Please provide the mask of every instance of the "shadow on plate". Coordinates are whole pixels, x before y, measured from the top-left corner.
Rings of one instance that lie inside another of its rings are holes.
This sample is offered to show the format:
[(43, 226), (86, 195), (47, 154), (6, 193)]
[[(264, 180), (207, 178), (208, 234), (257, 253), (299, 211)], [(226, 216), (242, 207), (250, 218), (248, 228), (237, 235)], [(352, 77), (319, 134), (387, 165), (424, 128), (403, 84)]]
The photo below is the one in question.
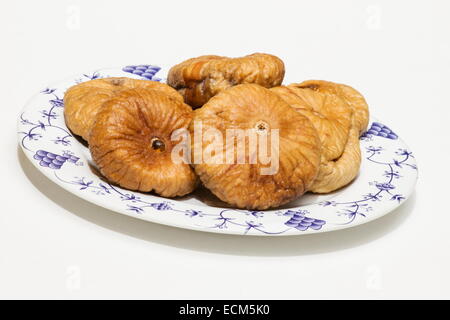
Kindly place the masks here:
[(48, 179), (31, 164), (19, 146), (17, 152), (19, 162), (25, 174), (33, 185), (49, 199), (67, 211), (79, 217), (104, 228), (143, 240), (164, 245), (176, 247), (188, 250), (234, 255), (255, 256), (293, 256), (317, 254), (356, 247), (375, 240), (393, 231), (405, 221), (413, 210), (415, 202), (415, 193), (401, 206), (389, 214), (369, 223), (347, 229), (330, 232), (297, 236), (277, 237), (241, 236), (201, 232), (161, 225), (123, 215), (88, 202), (66, 191)]

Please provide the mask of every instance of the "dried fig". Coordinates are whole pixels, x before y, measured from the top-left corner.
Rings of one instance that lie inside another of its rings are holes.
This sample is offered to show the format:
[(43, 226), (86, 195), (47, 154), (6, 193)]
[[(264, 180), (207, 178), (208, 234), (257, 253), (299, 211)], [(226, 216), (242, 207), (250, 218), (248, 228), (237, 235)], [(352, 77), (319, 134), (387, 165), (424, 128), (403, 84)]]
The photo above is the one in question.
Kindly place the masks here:
[(230, 58), (210, 55), (189, 59), (171, 68), (169, 72), (167, 81), (169, 85), (177, 89), (184, 98), (186, 103), (195, 108), (202, 106), (212, 97), (225, 89), (238, 84), (252, 83), (261, 85), (268, 88), (280, 85), (283, 79), (285, 71), (283, 62), (277, 57), (272, 55), (260, 53), (256, 53), (240, 58)]
[(335, 161), (321, 162), (319, 173), (316, 179), (310, 189), (310, 191), (317, 193), (328, 193), (336, 190), (348, 184), (356, 178), (360, 168), (361, 158), (361, 154), (359, 140), (359, 125), (356, 120), (356, 117), (353, 117), (352, 125), (347, 142), (342, 155), (337, 159)]
[[(202, 125), (203, 139), (195, 139), (192, 145), (194, 166), (196, 172), (205, 186), (221, 200), (239, 208), (256, 209), (260, 210), (279, 206), (290, 201), (303, 194), (313, 182), (317, 175), (320, 161), (320, 141), (313, 124), (304, 116), (297, 112), (270, 90), (255, 84), (241, 84), (223, 91), (208, 101), (202, 108), (195, 110), (194, 119), (190, 126), (191, 135), (198, 136), (198, 126)], [(213, 139), (205, 140), (205, 133), (211, 131), (220, 133), (225, 140), (212, 155), (209, 163), (205, 161), (197, 161), (209, 151)], [(270, 158), (277, 163), (276, 170), (264, 173), (261, 169), (273, 168), (273, 162), (269, 164), (257, 156), (257, 150), (263, 150), (264, 142), (269, 142)], [(246, 131), (247, 135), (229, 139), (229, 133)], [(251, 139), (250, 135), (257, 136), (257, 140)], [(224, 159), (224, 154), (232, 156)], [(239, 154), (244, 155), (239, 161)]]
[(83, 137), (86, 141), (91, 128), (96, 114), (103, 103), (125, 89), (139, 88), (159, 90), (165, 93), (176, 100), (183, 101), (181, 96), (172, 88), (165, 84), (154, 81), (144, 80), (140, 80), (122, 77), (113, 77), (109, 78), (97, 79), (81, 83), (71, 87), (65, 92), (64, 99), (64, 112), (66, 123), (72, 132)]
[(369, 114), (368, 105), (362, 94), (355, 89), (347, 85), (327, 81), (319, 80), (308, 80), (296, 85), (298, 87), (305, 88), (309, 88), (316, 91), (323, 92), (328, 92), (336, 95), (340, 97), (346, 101), (352, 108), (354, 112), (355, 121), (360, 135), (367, 129), (369, 118)]
[(318, 133), (322, 146), (322, 161), (330, 161), (339, 158), (342, 154), (346, 145), (350, 130), (353, 111), (346, 102), (337, 96), (329, 93), (324, 93), (302, 88), (298, 88), (293, 85), (276, 87), (269, 89), (277, 94), (292, 107), (298, 112), (305, 116), (312, 122)]
[(287, 86), (276, 87), (269, 90), (276, 93), (297, 111), (304, 115), (312, 122), (318, 133), (322, 144), (322, 148), (321, 163), (318, 176), (312, 185), (308, 190), (317, 193), (327, 193), (336, 190), (352, 181), (358, 173), (361, 159), (360, 155), (358, 125), (352, 108), (342, 99), (337, 95), (328, 91), (316, 91), (308, 87), (304, 87), (294, 84)]
[(123, 90), (114, 97), (105, 102), (97, 114), (89, 136), (89, 147), (94, 161), (103, 175), (110, 181), (127, 189), (146, 192), (153, 191), (165, 197), (181, 196), (190, 193), (196, 185), (196, 175), (188, 163), (177, 163), (172, 160), (171, 154), (175, 144), (171, 139), (174, 131), (188, 127), (193, 115), (192, 109), (184, 103), (170, 97), (159, 90), (148, 90), (141, 88)]

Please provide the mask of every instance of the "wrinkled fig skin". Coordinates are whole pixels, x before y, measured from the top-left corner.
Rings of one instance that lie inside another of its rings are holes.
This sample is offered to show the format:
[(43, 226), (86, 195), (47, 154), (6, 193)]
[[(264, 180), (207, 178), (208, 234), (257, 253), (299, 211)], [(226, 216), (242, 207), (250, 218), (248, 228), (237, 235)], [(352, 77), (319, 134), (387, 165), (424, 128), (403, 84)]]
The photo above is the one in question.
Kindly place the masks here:
[(272, 55), (260, 53), (257, 53), (239, 58), (232, 58), (210, 55), (189, 59), (171, 68), (168, 75), (167, 83), (176, 89), (184, 98), (186, 103), (190, 105), (194, 108), (200, 107), (204, 104), (212, 97), (224, 90), (234, 85), (252, 83), (268, 88), (280, 85), (284, 77), (285, 70), (283, 61), (277, 57)]
[(153, 81), (145, 80), (140, 80), (123, 77), (112, 77), (92, 80), (78, 84), (69, 88), (64, 95), (64, 114), (67, 125), (73, 133), (82, 137), (83, 139), (88, 140), (89, 131), (94, 121), (96, 114), (104, 102), (115, 96), (123, 90), (138, 88), (152, 89), (162, 91), (174, 99), (182, 102), (183, 98), (172, 88), (168, 85)]
[(294, 85), (301, 88), (309, 88), (316, 91), (321, 92), (327, 92), (338, 96), (346, 101), (354, 111), (355, 123), (358, 129), (359, 135), (365, 132), (367, 128), (369, 119), (369, 112), (368, 105), (362, 94), (355, 89), (347, 85), (327, 81), (319, 80), (309, 80), (303, 82), (299, 84)]
[[(274, 93), (269, 90), (258, 85), (250, 84), (244, 84), (235, 86), (220, 93), (207, 102), (202, 108), (195, 110), (194, 119), (190, 126), (191, 134), (195, 125), (195, 121), (202, 121), (204, 133), (209, 128), (214, 128), (220, 131), (225, 138), (226, 130), (235, 128), (246, 129), (258, 127), (261, 123), (266, 125), (267, 129), (279, 129), (279, 169), (274, 175), (261, 175), (260, 169), (271, 165), (264, 165), (260, 162), (253, 164), (249, 164), (248, 138), (245, 142), (245, 163), (219, 164), (198, 163), (194, 165), (195, 170), (205, 186), (220, 199), (238, 208), (262, 210), (280, 206), (302, 195), (314, 181), (317, 175), (320, 161), (320, 142), (317, 132), (310, 121), (292, 108)], [(203, 150), (198, 146), (197, 142), (193, 141), (193, 148), (194, 158), (207, 147), (209, 143), (203, 143)], [(235, 140), (234, 154), (236, 159), (236, 144)], [(225, 151), (230, 147), (225, 144)], [(268, 139), (270, 142), (270, 130)]]
[(361, 155), (359, 139), (359, 126), (354, 116), (352, 126), (349, 135), (348, 140), (343, 153), (340, 158), (339, 158), (334, 161), (322, 162), (320, 168), (318, 176), (313, 184), (310, 188), (310, 191), (317, 193), (328, 193), (339, 189), (347, 185), (355, 179), (359, 172), (361, 161)]
[(197, 179), (193, 170), (189, 164), (172, 162), (171, 153), (175, 142), (171, 141), (172, 132), (181, 128), (187, 129), (193, 115), (192, 109), (184, 103), (171, 98), (167, 95), (157, 90), (140, 89), (123, 90), (118, 95), (104, 103), (100, 110), (97, 114), (89, 136), (89, 147), (94, 161), (103, 175), (110, 181), (126, 189), (147, 192), (153, 191), (161, 196), (168, 197), (182, 196), (193, 191), (196, 185)]
[[(297, 111), (300, 112), (311, 120), (318, 132), (322, 145), (321, 163), (318, 176), (308, 190), (315, 193), (328, 193), (339, 189), (354, 180), (360, 170), (361, 157), (359, 141), (360, 132), (364, 126), (366, 116), (367, 104), (363, 104), (364, 98), (356, 98), (347, 94), (353, 90), (347, 86), (334, 84), (322, 81), (310, 81), (299, 84), (292, 84), (286, 87), (279, 87), (270, 89), (278, 94)], [(346, 95), (342, 94), (342, 90), (348, 90)]]
[(317, 130), (322, 146), (322, 161), (330, 161), (339, 158), (342, 154), (346, 145), (350, 130), (353, 112), (349, 105), (342, 99), (335, 95), (327, 93), (317, 92), (310, 89), (298, 88), (293, 85), (277, 87), (270, 89), (281, 97), (286, 102), (297, 111), (309, 119)]

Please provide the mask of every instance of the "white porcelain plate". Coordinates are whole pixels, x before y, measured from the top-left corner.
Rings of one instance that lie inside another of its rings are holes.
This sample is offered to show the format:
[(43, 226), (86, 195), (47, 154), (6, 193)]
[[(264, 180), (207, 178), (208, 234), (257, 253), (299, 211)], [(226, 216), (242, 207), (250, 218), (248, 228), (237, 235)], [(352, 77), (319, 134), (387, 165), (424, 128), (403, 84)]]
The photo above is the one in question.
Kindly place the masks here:
[(229, 207), (203, 189), (183, 198), (169, 199), (150, 194), (129, 191), (108, 183), (97, 174), (91, 160), (89, 150), (76, 138), (72, 136), (65, 124), (63, 113), (63, 98), (65, 90), (76, 83), (107, 76), (121, 76), (158, 81), (165, 81), (165, 70), (153, 65), (138, 65), (115, 69), (106, 69), (84, 74), (53, 84), (33, 97), (20, 115), (18, 125), (19, 143), (34, 166), (56, 184), (81, 198), (114, 211), (137, 218), (167, 225), (202, 231), (231, 234), (276, 236), (287, 235), (299, 235), (336, 230), (346, 228), (371, 221), (391, 211), (403, 203), (413, 191), (418, 175), (416, 163), (412, 153), (392, 128), (379, 121), (372, 118), (369, 124), (369, 129), (361, 138), (361, 146), (363, 158), (360, 174), (352, 184), (332, 194), (320, 195), (307, 194), (295, 201), (276, 210), (260, 211), (239, 210)]

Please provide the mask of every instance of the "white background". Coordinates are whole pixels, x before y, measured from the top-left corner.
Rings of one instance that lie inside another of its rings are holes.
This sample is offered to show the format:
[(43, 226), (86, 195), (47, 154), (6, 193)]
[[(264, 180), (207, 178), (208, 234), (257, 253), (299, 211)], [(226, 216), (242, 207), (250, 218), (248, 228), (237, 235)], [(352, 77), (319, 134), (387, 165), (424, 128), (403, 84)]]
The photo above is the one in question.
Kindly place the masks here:
[[(448, 206), (450, 107), (449, 99), (450, 75), (450, 25), (448, 1), (219, 1), (42, 1), (16, 1), (3, 2), (0, 12), (1, 129), (0, 242), (0, 298), (268, 298), (450, 298), (450, 211)], [(365, 94), (373, 114), (391, 126), (409, 145), (415, 154), (419, 165), (419, 181), (414, 196), (395, 212), (369, 224), (341, 231), (307, 236), (280, 238), (259, 238), (216, 235), (177, 229), (153, 224), (120, 215), (78, 199), (50, 182), (31, 165), (18, 148), (16, 133), (16, 118), (29, 97), (51, 82), (81, 72), (100, 68), (145, 63), (170, 65), (190, 57), (206, 54), (240, 56), (258, 51), (274, 53), (284, 60), (287, 68), (286, 82), (315, 78), (349, 83)]]

